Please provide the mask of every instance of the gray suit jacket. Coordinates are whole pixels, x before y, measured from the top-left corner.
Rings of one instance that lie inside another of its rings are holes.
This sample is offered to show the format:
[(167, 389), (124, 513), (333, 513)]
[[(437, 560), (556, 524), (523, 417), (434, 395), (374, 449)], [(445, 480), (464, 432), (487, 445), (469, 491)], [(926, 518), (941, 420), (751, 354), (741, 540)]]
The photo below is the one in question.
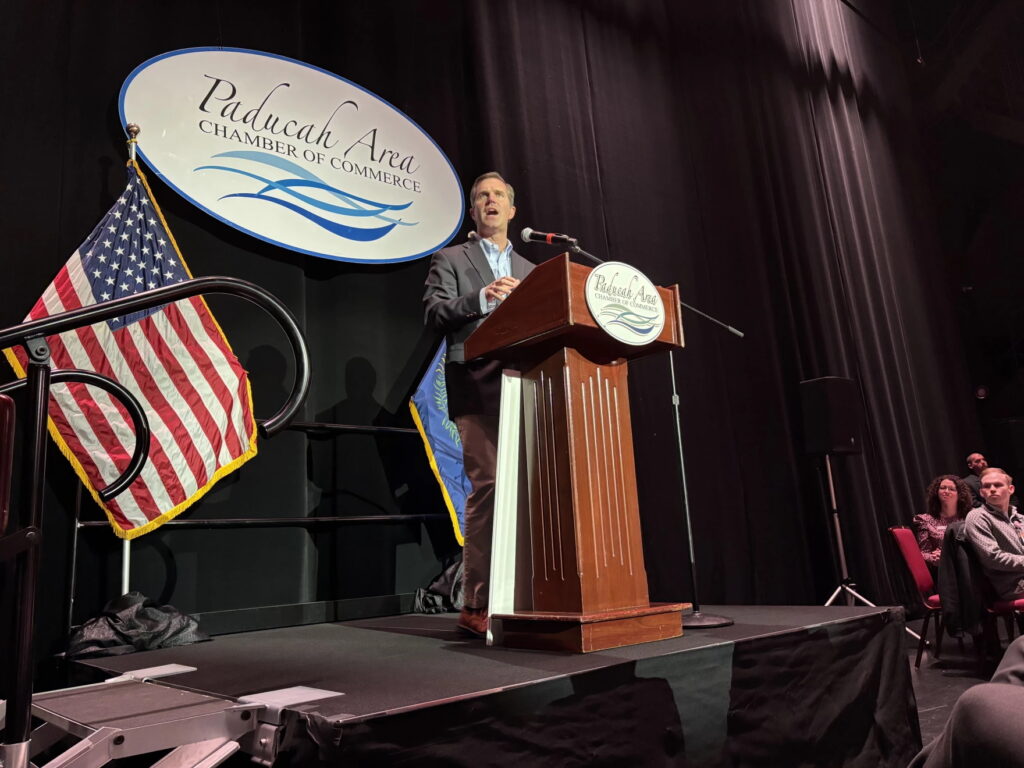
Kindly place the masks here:
[[(448, 345), (448, 362), (465, 363), (464, 342), (486, 317), (480, 310), (479, 296), (481, 289), (495, 280), (480, 243), (473, 241), (467, 241), (459, 245), (444, 248), (433, 255), (425, 284), (424, 303), (426, 324), (445, 334)], [(533, 269), (533, 265), (513, 250), (511, 257), (512, 276), (521, 280)]]

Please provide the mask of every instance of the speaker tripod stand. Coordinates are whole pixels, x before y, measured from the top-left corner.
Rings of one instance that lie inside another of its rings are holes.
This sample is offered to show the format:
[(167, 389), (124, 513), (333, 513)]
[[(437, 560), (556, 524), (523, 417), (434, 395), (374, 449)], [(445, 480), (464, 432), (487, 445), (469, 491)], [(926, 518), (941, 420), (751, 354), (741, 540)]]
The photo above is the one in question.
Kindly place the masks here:
[(855, 600), (870, 607), (878, 607), (854, 589), (855, 585), (849, 574), (844, 545), (831, 465), (830, 455), (826, 453), (824, 458), (831, 516), (832, 518), (840, 575), (840, 583), (824, 605), (832, 606), (841, 595), (845, 596), (847, 605), (853, 606)]
[[(840, 573), (840, 582), (824, 605), (833, 606), (842, 594), (845, 598), (848, 606), (853, 606), (855, 600), (869, 607), (877, 607), (876, 605), (854, 589), (856, 585), (850, 576), (848, 569), (836, 496), (830, 457), (826, 452), (824, 458), (831, 516), (833, 521), (834, 533)], [(905, 631), (919, 641), (921, 636), (905, 626)]]

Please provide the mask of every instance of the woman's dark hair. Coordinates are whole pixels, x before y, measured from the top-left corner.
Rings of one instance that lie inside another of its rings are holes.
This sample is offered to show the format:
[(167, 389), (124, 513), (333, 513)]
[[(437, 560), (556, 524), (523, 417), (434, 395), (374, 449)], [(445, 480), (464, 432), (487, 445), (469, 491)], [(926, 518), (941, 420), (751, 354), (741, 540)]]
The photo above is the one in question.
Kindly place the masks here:
[(925, 494), (925, 504), (926, 512), (936, 518), (941, 517), (941, 504), (938, 497), (938, 490), (942, 481), (949, 480), (953, 482), (957, 490), (957, 517), (964, 518), (972, 506), (972, 494), (965, 482), (956, 475), (942, 475), (933, 479), (927, 487)]

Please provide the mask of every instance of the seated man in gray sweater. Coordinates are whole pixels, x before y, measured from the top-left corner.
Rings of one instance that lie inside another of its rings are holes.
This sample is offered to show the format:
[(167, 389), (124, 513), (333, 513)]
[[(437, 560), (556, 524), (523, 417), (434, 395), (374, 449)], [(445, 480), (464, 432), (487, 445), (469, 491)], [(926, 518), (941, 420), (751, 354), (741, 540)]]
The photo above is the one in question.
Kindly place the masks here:
[(980, 492), (985, 504), (971, 510), (967, 515), (965, 529), (967, 537), (980, 562), (984, 572), (1000, 599), (1010, 600), (1024, 598), (1024, 517), (1009, 502), (1014, 490), (1011, 477), (1002, 469), (990, 467), (982, 471), (980, 478)]

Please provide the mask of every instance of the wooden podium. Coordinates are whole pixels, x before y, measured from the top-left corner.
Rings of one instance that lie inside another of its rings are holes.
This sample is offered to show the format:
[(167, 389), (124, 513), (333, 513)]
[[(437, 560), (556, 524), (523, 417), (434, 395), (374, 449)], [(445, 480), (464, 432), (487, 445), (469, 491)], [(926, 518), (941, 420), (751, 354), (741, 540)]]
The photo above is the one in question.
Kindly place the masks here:
[[(658, 288), (667, 314), (662, 334), (646, 345), (634, 346), (617, 341), (597, 325), (588, 308), (583, 290), (590, 269), (572, 262), (566, 253), (538, 266), (465, 342), (466, 359), (491, 356), (520, 369), (519, 467), (518, 486), (513, 608), (509, 613), (494, 605), (495, 579), (492, 569), (492, 619), (500, 621), (500, 642), (507, 646), (588, 652), (682, 635), (681, 613), (686, 603), (650, 604), (644, 562), (637, 500), (634, 455), (627, 381), (627, 360), (683, 345), (677, 287)], [(499, 464), (499, 499), (504, 478)]]

